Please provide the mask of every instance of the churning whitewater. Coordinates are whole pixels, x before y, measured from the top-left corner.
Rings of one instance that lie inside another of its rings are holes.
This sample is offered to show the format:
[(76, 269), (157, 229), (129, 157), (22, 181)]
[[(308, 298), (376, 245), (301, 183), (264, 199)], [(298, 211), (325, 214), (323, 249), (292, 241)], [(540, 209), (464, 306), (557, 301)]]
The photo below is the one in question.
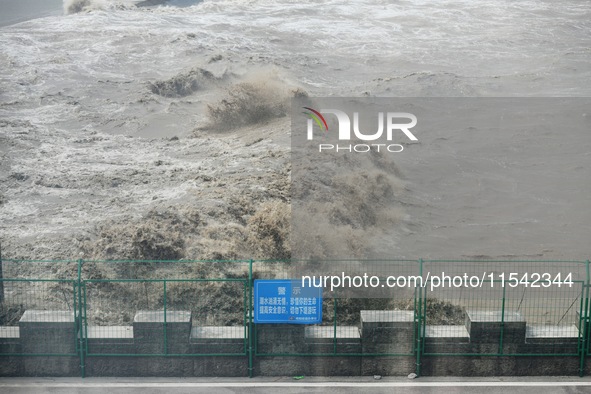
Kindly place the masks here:
[[(64, 0), (63, 14), (0, 28), (0, 235), (6, 255), (15, 258), (74, 257), (101, 258), (151, 258), (137, 247), (145, 241), (157, 243), (172, 258), (288, 257), (290, 154), (289, 98), (296, 96), (432, 97), (551, 96), (585, 97), (591, 95), (591, 7), (589, 1), (511, 0), (352, 0), (242, 0), (168, 1)], [(415, 237), (415, 242), (393, 243), (394, 253), (415, 258), (422, 253), (420, 238), (448, 225), (467, 237), (485, 222), (461, 224), (479, 215), (481, 201), (499, 201), (519, 185), (513, 178), (480, 179), (478, 201), (470, 201), (472, 190), (461, 181), (454, 184), (463, 200), (447, 194), (445, 166), (421, 167), (433, 155), (448, 155), (464, 175), (480, 169), (462, 155), (473, 148), (471, 139), (440, 139), (422, 135), (422, 155), (412, 168), (377, 162), (365, 178), (356, 175), (330, 180), (352, 188), (364, 181), (366, 188), (345, 198), (361, 202), (381, 191), (380, 210), (386, 208), (392, 218), (381, 215), (374, 231), (396, 231), (392, 240)], [(560, 161), (545, 170), (564, 192), (577, 183), (581, 194), (551, 192), (542, 203), (551, 220), (568, 220), (572, 256), (581, 257), (579, 235), (589, 231), (585, 175), (589, 169), (588, 140), (582, 139), (577, 157), (583, 162)], [(324, 246), (356, 255), (364, 254), (351, 239), (361, 224), (353, 221)], [(564, 251), (530, 248), (523, 243), (509, 253), (560, 257)], [(339, 214), (338, 200), (317, 206), (319, 215)], [(498, 219), (504, 235), (521, 234), (523, 228)], [(347, 215), (361, 218), (367, 213), (361, 203), (351, 202)], [(573, 198), (575, 209), (564, 218), (556, 208), (568, 203), (566, 194)], [(447, 242), (439, 242), (433, 255), (456, 255)], [(485, 250), (490, 240), (470, 239), (470, 251)], [(517, 196), (507, 207), (518, 211), (529, 202)], [(502, 162), (489, 161), (490, 166), (506, 166), (512, 159)], [(532, 223), (525, 213), (517, 222)], [(560, 180), (565, 171), (574, 176)]]

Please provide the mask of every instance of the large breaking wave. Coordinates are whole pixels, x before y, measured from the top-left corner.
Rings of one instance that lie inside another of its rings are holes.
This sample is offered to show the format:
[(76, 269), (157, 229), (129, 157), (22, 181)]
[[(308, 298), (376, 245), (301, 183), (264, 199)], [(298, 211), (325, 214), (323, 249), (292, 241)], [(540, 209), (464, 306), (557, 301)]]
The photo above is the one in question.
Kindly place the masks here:
[(107, 3), (103, 0), (63, 0), (63, 8), (65, 14), (72, 14), (94, 10), (98, 9), (102, 9)]

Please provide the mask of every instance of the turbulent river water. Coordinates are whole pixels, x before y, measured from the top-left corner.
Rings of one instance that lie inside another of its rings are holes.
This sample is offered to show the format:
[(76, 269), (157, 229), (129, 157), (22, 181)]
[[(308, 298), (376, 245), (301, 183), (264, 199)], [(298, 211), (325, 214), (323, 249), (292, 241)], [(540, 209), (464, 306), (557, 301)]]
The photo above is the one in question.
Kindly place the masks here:
[[(64, 12), (0, 28), (0, 171), (4, 203), (0, 213), (4, 237), (30, 237), (91, 223), (114, 213), (105, 209), (114, 205), (104, 187), (113, 187), (113, 178), (131, 176), (127, 173), (111, 177), (106, 186), (95, 179), (126, 165), (140, 167), (173, 150), (160, 139), (187, 136), (206, 121), (207, 104), (220, 98), (230, 81), (253, 80), (298, 87), (315, 96), (372, 96), (549, 97), (558, 96), (579, 97), (591, 96), (591, 3), (586, 0), (297, 0), (179, 0), (167, 2), (152, 1), (68, 0), (63, 5)], [(154, 198), (137, 184), (121, 197), (119, 189), (112, 191), (121, 211), (135, 205), (148, 206)], [(188, 185), (181, 182), (161, 192), (159, 199), (175, 198), (187, 192)], [(187, 171), (202, 164), (183, 163)], [(9, 1), (1, 1), (0, 8), (8, 11)]]

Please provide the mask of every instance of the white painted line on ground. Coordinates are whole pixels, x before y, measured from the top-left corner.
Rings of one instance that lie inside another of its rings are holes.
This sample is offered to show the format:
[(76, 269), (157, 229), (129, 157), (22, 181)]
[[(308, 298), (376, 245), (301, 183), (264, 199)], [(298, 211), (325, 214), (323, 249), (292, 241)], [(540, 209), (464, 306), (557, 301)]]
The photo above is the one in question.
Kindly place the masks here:
[(275, 383), (271, 382), (239, 382), (219, 383), (215, 382), (209, 383), (101, 383), (84, 382), (78, 383), (60, 383), (56, 382), (36, 383), (0, 383), (0, 387), (9, 388), (256, 388), (297, 387), (344, 387), (359, 388), (382, 387), (488, 387), (492, 386), (499, 387), (553, 387), (576, 386), (587, 386), (591, 387), (591, 381), (586, 381), (578, 382), (574, 381), (554, 382), (513, 382), (484, 381), (480, 382), (382, 382), (368, 383), (322, 382), (279, 382)]

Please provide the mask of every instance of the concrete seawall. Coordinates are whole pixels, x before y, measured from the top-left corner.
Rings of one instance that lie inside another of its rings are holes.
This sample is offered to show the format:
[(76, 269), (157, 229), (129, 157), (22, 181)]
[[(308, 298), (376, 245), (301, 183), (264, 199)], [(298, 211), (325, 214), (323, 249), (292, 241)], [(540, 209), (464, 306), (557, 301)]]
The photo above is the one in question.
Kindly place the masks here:
[[(528, 325), (519, 313), (471, 310), (467, 311), (465, 324), (453, 326), (425, 326), (419, 331), (413, 313), (408, 311), (360, 311), (360, 326), (315, 326), (272, 324), (253, 325), (255, 337), (250, 338), (247, 327), (193, 327), (191, 313), (184, 311), (143, 311), (138, 311), (131, 326), (91, 326), (82, 328), (73, 312), (27, 310), (16, 326), (0, 328), (0, 376), (208, 376), (231, 377), (303, 375), (312, 376), (340, 376), (371, 375), (400, 376), (415, 372), (419, 362), (421, 374), (431, 376), (510, 376), (533, 375), (579, 375), (581, 364), (580, 350), (582, 342), (577, 325), (545, 326)], [(584, 360), (583, 367), (585, 372), (589, 370), (589, 362)]]

